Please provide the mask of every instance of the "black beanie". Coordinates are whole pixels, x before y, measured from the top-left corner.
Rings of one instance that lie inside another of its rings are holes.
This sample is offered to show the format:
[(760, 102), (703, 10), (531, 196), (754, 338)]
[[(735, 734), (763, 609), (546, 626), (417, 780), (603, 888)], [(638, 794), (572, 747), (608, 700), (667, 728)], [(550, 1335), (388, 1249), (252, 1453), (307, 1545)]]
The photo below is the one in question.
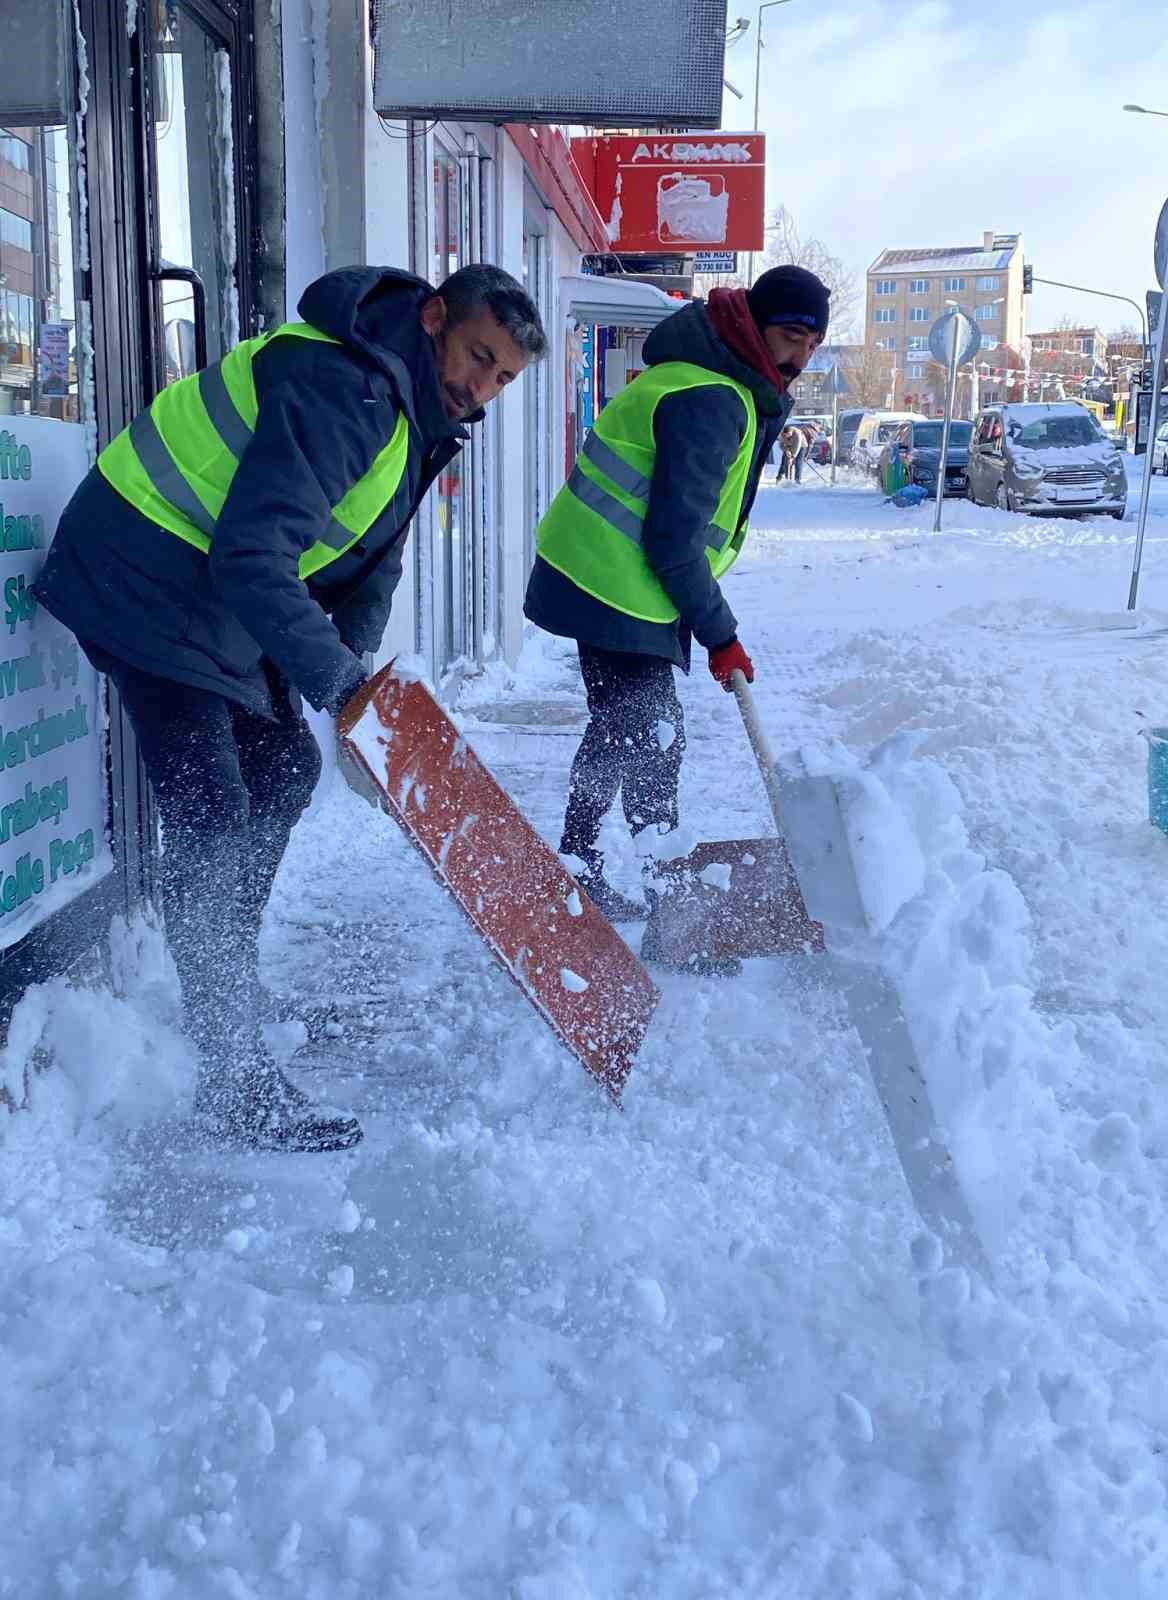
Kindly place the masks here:
[(773, 268), (763, 273), (746, 292), (751, 313), (760, 330), (782, 323), (794, 323), (813, 329), (823, 339), (827, 333), (830, 311), (830, 291), (814, 273), (802, 267), (788, 264)]

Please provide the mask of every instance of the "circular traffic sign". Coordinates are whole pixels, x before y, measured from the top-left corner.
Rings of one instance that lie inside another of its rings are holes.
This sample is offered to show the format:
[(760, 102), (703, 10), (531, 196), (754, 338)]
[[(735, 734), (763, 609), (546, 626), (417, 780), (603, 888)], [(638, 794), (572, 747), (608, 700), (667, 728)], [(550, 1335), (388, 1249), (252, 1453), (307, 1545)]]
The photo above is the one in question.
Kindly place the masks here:
[(933, 323), (928, 336), (929, 350), (936, 361), (946, 367), (952, 362), (955, 343), (957, 350), (957, 365), (961, 366), (971, 360), (981, 346), (981, 333), (972, 320), (961, 310), (954, 308), (945, 312)]
[(1168, 200), (1166, 200), (1161, 210), (1157, 224), (1154, 245), (1154, 258), (1156, 278), (1162, 290), (1168, 289)]

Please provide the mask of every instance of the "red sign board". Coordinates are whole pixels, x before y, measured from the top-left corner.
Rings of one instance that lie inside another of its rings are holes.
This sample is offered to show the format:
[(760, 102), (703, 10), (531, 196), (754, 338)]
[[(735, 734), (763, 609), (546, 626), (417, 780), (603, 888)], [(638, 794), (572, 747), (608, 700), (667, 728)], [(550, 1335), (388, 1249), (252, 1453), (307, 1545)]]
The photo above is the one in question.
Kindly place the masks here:
[(621, 253), (681, 253), (711, 249), (754, 251), (764, 247), (765, 135), (716, 131), (665, 135), (586, 137), (572, 140), (572, 153), (606, 223), (611, 249)]

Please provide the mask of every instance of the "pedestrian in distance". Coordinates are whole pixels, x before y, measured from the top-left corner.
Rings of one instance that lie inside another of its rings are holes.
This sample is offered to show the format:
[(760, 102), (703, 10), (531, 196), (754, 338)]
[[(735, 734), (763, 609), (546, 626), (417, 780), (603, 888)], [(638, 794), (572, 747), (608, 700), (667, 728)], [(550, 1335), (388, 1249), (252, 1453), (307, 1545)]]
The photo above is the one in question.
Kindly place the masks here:
[(781, 480), (800, 483), (802, 478), (803, 463), (808, 443), (806, 434), (799, 426), (789, 425), (782, 430), (780, 437), (780, 445), (782, 456)]
[(318, 1107), (285, 1077), (264, 1049), (261, 1027), (271, 1003), (259, 980), (258, 941), (263, 913), (293, 826), (309, 802), (320, 772), (320, 753), (299, 701), (336, 713), (366, 682), (365, 655), (379, 648), (399, 579), (409, 524), (424, 494), (471, 437), (465, 427), (547, 347), (536, 307), (518, 282), (494, 266), (474, 265), (453, 274), (437, 289), (405, 271), (363, 266), (332, 271), (309, 286), (298, 305), (301, 319), (244, 342), (218, 363), (168, 387), (103, 450), (63, 514), (36, 590), (39, 601), (76, 634), (93, 665), (108, 676), (134, 729), (162, 825), (161, 887), (167, 937), (182, 984), (185, 1025), (199, 1055), (195, 1116), (213, 1135), (256, 1148), (298, 1150), (344, 1149), (362, 1137), (356, 1119)]
[(678, 781), (685, 744), (684, 719), (673, 670), (689, 671), (693, 639), (708, 652), (709, 670), (727, 691), (738, 668), (753, 682), (753, 669), (718, 581), (738, 556), (761, 475), (792, 407), (786, 391), (827, 333), (830, 292), (812, 272), (787, 264), (765, 272), (750, 289), (718, 289), (661, 322), (644, 343), (645, 370), (602, 409), (567, 480), (538, 526), (536, 559), (526, 593), (525, 614), (542, 629), (576, 640), (589, 710), (589, 723), (573, 762), (560, 849), (579, 863), (579, 881), (598, 907), (615, 921), (644, 915), (644, 906), (618, 892), (606, 876), (598, 841), (603, 818), (619, 792), (629, 830), (667, 833), (678, 826)]

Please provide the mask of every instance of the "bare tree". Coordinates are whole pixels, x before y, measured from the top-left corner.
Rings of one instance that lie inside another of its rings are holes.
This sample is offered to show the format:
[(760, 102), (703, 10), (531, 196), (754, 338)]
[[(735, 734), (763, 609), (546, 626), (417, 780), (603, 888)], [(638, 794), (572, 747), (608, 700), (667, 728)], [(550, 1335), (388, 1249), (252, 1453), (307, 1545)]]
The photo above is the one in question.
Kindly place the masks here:
[(867, 344), (858, 348), (846, 368), (849, 397), (848, 403), (875, 409), (885, 408), (893, 376), (893, 357), (891, 353)]
[(855, 273), (818, 238), (803, 238), (794, 218), (784, 205), (769, 214), (766, 227), (766, 245), (762, 269), (789, 263), (802, 266), (815, 273), (831, 291), (831, 334), (833, 341), (847, 341), (854, 337), (856, 314), (860, 296), (860, 289)]

